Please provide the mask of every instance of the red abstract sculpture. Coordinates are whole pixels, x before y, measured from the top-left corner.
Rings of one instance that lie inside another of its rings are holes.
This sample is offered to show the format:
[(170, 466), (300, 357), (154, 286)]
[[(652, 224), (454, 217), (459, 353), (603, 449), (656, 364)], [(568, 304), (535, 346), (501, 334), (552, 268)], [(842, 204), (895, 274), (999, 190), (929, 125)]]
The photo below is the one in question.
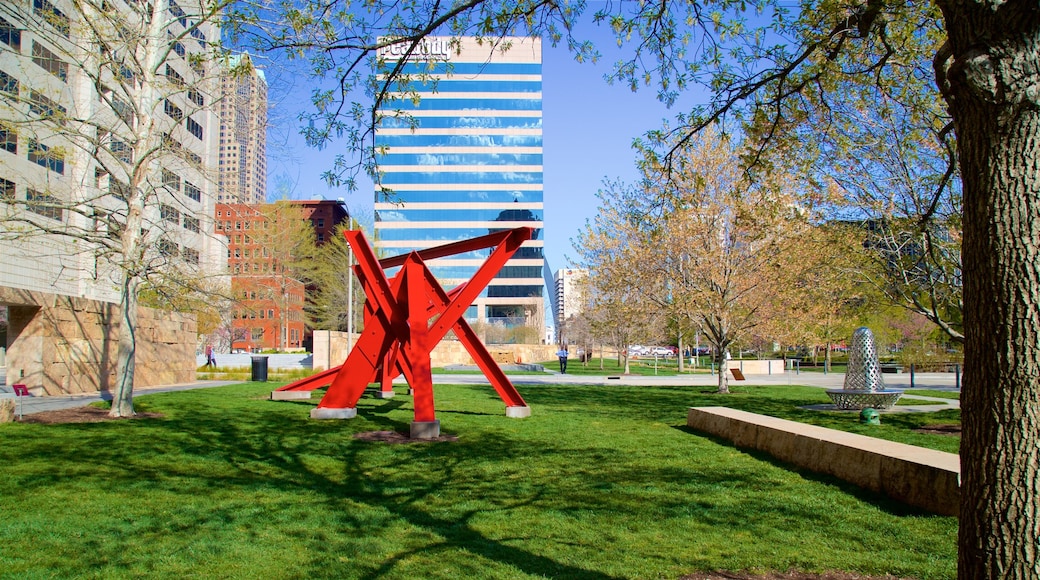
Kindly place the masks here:
[[(345, 235), (358, 261), (354, 269), (366, 295), (364, 330), (343, 364), (280, 388), (275, 393), (307, 391), (330, 385), (325, 395), (310, 415), (315, 418), (350, 418), (356, 416), (356, 405), (369, 383), (380, 382), (383, 396), (392, 396), (392, 380), (403, 373), (414, 395), (414, 418), (411, 437), (427, 438), (439, 436), (439, 424), (435, 416), (430, 359), (430, 352), (451, 329), (506, 404), (508, 417), (530, 416), (530, 409), (485, 348), (462, 315), (522, 244), (532, 236), (532, 228), (522, 227), (378, 261), (361, 230), (347, 231)], [(495, 248), (470, 280), (446, 293), (423, 261), (486, 248)], [(384, 269), (401, 267), (391, 281), (386, 278)]]

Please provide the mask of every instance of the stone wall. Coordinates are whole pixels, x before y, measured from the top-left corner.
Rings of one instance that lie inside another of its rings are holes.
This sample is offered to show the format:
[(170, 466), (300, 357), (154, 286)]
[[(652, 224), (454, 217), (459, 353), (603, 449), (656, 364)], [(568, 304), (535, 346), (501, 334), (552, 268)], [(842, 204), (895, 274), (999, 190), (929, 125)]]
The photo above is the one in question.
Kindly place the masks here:
[[(314, 331), (314, 349), (313, 366), (314, 370), (322, 370), (342, 364), (348, 354), (348, 334), (344, 332), (328, 331)], [(553, 345), (535, 345), (509, 344), (507, 345), (487, 345), (487, 349), (494, 359), (501, 364), (530, 363), (555, 360), (555, 353), (558, 348)], [(451, 365), (476, 365), (460, 341), (447, 339), (440, 341), (431, 354), (431, 366), (436, 367), (443, 367)], [(350, 344), (355, 343), (359, 335), (355, 334)]]
[(738, 447), (763, 451), (782, 461), (819, 473), (827, 474), (894, 499), (942, 515), (957, 516), (960, 502), (959, 488), (960, 464), (958, 455), (782, 419), (721, 407), (692, 407), (688, 409), (687, 425), (692, 428), (731, 441)]
[[(65, 296), (0, 287), (0, 303), (9, 306), (9, 321), (7, 351), (7, 384), (24, 383), (38, 396), (104, 391), (113, 387), (115, 379), (115, 359), (118, 346), (118, 307), (114, 304)], [(195, 317), (191, 315), (139, 308), (138, 317), (135, 387), (191, 382), (195, 380), (195, 350), (197, 337)]]

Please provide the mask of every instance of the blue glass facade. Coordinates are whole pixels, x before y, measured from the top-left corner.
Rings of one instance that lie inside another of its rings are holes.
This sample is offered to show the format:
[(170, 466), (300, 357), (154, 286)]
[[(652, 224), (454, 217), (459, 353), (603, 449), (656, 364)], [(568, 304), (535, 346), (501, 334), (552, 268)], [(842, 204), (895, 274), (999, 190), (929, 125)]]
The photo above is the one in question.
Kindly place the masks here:
[[(375, 209), (376, 246), (382, 256), (392, 256), (522, 226), (534, 227), (536, 237), (519, 250), (467, 313), (468, 318), (511, 326), (523, 325), (541, 328), (544, 322), (543, 241), (543, 180), (541, 43), (536, 39), (514, 39), (513, 47), (505, 53), (478, 44), (472, 39), (462, 39), (461, 52), (444, 51), (434, 63), (426, 60), (407, 62), (403, 72), (414, 76), (401, 86), (402, 91), (416, 91), (420, 98), (393, 99), (384, 104), (375, 137), (380, 173)], [(430, 262), (431, 272), (448, 288), (469, 279), (488, 255), (489, 249)], [(384, 199), (379, 192), (381, 187), (393, 190), (390, 199)], [(436, 53), (436, 43), (425, 54)]]

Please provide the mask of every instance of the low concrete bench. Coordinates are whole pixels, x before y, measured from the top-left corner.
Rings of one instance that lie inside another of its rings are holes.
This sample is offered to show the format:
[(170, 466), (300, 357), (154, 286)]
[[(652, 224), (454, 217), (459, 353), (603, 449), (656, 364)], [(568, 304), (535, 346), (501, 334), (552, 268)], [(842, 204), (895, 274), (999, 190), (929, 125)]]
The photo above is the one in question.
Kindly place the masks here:
[(736, 446), (765, 452), (780, 460), (808, 470), (833, 476), (863, 488), (883, 494), (898, 501), (938, 514), (956, 516), (958, 512), (960, 465), (958, 455), (928, 449), (722, 407), (694, 407), (689, 409), (687, 423), (689, 427), (733, 442)]

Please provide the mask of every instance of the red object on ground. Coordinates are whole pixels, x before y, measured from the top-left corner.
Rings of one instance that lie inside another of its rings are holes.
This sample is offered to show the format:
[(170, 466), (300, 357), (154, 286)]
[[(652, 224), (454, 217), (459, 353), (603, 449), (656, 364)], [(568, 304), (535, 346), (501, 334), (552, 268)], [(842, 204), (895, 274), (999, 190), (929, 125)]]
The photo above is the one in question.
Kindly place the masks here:
[[(521, 245), (532, 236), (533, 230), (526, 226), (394, 257), (379, 261), (361, 231), (347, 231), (345, 235), (358, 261), (354, 269), (366, 295), (364, 330), (343, 364), (282, 387), (277, 391), (307, 391), (330, 385), (318, 408), (353, 409), (369, 384), (378, 382), (382, 391), (392, 391), (392, 380), (403, 374), (413, 391), (416, 422), (433, 422), (435, 417), (430, 357), (431, 351), (451, 329), (508, 407), (527, 407), (526, 403), (493, 359), (462, 315)], [(489, 256), (470, 280), (445, 293), (423, 261), (493, 247)], [(384, 269), (400, 267), (391, 281), (386, 278)]]

